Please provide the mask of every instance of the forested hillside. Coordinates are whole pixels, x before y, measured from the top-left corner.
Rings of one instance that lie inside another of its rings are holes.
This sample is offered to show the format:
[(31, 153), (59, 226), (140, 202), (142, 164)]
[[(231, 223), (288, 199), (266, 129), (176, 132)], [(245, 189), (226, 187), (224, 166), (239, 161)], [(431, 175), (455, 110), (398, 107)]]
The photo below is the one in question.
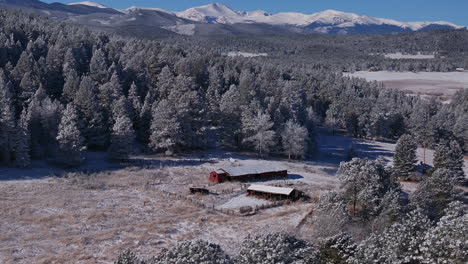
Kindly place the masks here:
[[(110, 158), (124, 160), (132, 151), (164, 152), (169, 154), (207, 147), (207, 133), (215, 128), (220, 136), (219, 143), (227, 147), (252, 150), (261, 154), (280, 153), (295, 157), (303, 157), (316, 151), (316, 127), (324, 125), (345, 129), (355, 137), (397, 139), (405, 133), (413, 134), (420, 144), (433, 145), (443, 139), (456, 140), (468, 152), (467, 91), (459, 93), (451, 104), (445, 105), (435, 102), (429, 102), (392, 90), (381, 89), (378, 84), (343, 77), (332, 64), (353, 64), (354, 56), (343, 57), (341, 61), (322, 63), (323, 57), (309, 63), (296, 59), (286, 60), (287, 56), (274, 58), (254, 59), (224, 56), (221, 50), (214, 48), (216, 39), (209, 45), (191, 45), (192, 39), (144, 40), (112, 35), (27, 14), (2, 10), (0, 14), (0, 110), (0, 161), (7, 166), (30, 167), (30, 159), (46, 159), (68, 166), (77, 166), (82, 162), (81, 154), (85, 149), (111, 152)], [(332, 37), (330, 41), (338, 40), (357, 44), (346, 37)]]

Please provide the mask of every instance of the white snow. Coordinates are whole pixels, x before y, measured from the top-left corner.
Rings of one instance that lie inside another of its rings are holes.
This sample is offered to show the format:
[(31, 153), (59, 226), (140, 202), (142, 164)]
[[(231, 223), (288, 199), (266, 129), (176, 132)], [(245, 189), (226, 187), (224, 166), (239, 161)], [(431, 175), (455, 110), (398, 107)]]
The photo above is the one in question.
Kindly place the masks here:
[(164, 9), (158, 8), (151, 8), (135, 6), (128, 7), (130, 8), (119, 10), (124, 13), (128, 13), (132, 11), (145, 10), (153, 11), (157, 11), (167, 13), (173, 15), (175, 15), (176, 14), (172, 12)]
[(428, 54), (426, 55), (419, 52), (415, 55), (407, 54), (402, 54), (401, 52), (397, 52), (397, 53), (384, 54), (384, 55), (386, 58), (395, 59), (434, 59), (436, 55), (432, 54)]
[(253, 53), (237, 51), (232, 51), (225, 54), (230, 57), (234, 57), (238, 56), (250, 58), (251, 57), (265, 57), (269, 55), (266, 53)]
[(81, 2), (70, 3), (67, 5), (84, 5), (94, 7), (105, 9), (110, 7), (104, 6), (104, 5), (89, 1), (83, 1)]
[(251, 191), (255, 191), (269, 193), (281, 194), (285, 195), (289, 195), (295, 190), (292, 188), (287, 188), (271, 186), (261, 185), (252, 185), (246, 190)]
[(234, 209), (239, 208), (245, 206), (252, 206), (252, 207), (265, 205), (270, 203), (269, 201), (260, 199), (244, 194), (243, 195), (237, 196), (231, 199), (217, 208), (222, 209)]
[(364, 78), (370, 81), (386, 81), (409, 80), (418, 80), (441, 81), (453, 81), (465, 84), (468, 84), (468, 72), (416, 72), (418, 73), (410, 72), (399, 72), (381, 71), (375, 72), (363, 71), (359, 71), (354, 73), (346, 73), (345, 75), (349, 76), (354, 77)]
[(359, 71), (361, 72), (349, 73), (345, 73), (344, 76), (363, 78), (369, 81), (378, 81), (383, 83), (386, 88), (398, 89), (412, 95), (420, 96), (423, 98), (433, 98), (435, 97), (447, 103), (449, 103), (458, 90), (468, 89), (468, 72), (420, 72), (416, 73), (412, 72), (393, 72), (383, 71), (377, 72)]
[(174, 32), (181, 35), (188, 35), (190, 36), (195, 34), (195, 28), (196, 28), (195, 24), (181, 24), (183, 25), (178, 25), (163, 27), (164, 28)]
[(203, 22), (227, 24), (242, 23), (264, 23), (274, 25), (285, 25), (306, 26), (315, 23), (319, 23), (332, 25), (340, 27), (349, 27), (357, 25), (380, 25), (384, 24), (396, 26), (413, 30), (418, 30), (431, 24), (444, 25), (451, 26), (457, 28), (464, 28), (452, 23), (440, 21), (436, 22), (402, 22), (390, 19), (370, 17), (370, 16), (342, 12), (334, 10), (324, 10), (326, 11), (310, 14), (306, 14), (294, 12), (285, 12), (274, 14), (270, 14), (262, 10), (250, 12), (236, 11), (223, 4), (217, 3), (198, 7), (194, 7), (181, 12), (175, 12), (176, 16), (196, 21)]

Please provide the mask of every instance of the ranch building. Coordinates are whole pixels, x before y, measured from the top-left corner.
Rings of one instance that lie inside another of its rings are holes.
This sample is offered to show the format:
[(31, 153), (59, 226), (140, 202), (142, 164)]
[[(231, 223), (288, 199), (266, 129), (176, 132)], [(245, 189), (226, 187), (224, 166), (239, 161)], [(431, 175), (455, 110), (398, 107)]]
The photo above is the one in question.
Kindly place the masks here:
[(210, 181), (220, 183), (227, 181), (245, 181), (261, 179), (269, 179), (281, 177), (288, 177), (287, 169), (278, 166), (264, 165), (247, 165), (249, 166), (228, 167), (219, 169), (210, 173)]
[(299, 197), (300, 193), (296, 190), (293, 188), (287, 188), (270, 186), (260, 185), (251, 185), (247, 190), (248, 194), (254, 196), (256, 196), (262, 198), (277, 200), (286, 200), (284, 199), (297, 200)]

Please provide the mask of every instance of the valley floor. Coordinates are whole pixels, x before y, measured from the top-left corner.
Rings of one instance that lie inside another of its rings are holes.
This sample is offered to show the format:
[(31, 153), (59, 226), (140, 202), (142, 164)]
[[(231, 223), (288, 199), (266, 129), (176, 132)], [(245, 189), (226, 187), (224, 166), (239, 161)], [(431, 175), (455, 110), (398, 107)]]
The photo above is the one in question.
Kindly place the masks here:
[[(0, 170), (0, 263), (113, 263), (118, 253), (127, 249), (133, 249), (139, 256), (148, 257), (180, 241), (201, 239), (220, 244), (227, 253), (235, 254), (240, 242), (250, 234), (284, 231), (304, 236), (310, 231), (307, 226), (301, 226), (302, 220), (311, 213), (321, 193), (340, 187), (335, 172), (349, 145), (353, 143), (360, 156), (374, 159), (380, 156), (391, 162), (395, 144), (353, 139), (339, 136), (321, 136), (320, 141), (322, 154), (315, 161), (295, 162), (279, 159), (264, 160), (252, 155), (214, 151), (195, 153), (176, 158), (165, 158), (157, 156), (134, 156), (130, 165), (118, 167), (107, 163), (103, 154), (90, 153), (92, 160), (85, 165), (85, 169), (92, 172), (67, 172), (45, 166), (29, 171), (8, 169)], [(259, 211), (252, 216), (242, 216), (236, 213), (241, 206), (248, 205), (254, 207), (269, 204), (273, 202), (245, 196), (245, 184), (231, 182), (215, 185), (208, 183), (209, 172), (223, 166), (258, 164), (278, 164), (288, 168), (290, 175), (288, 179), (281, 179), (260, 183), (269, 185), (292, 186), (311, 196), (311, 201), (302, 201)], [(201, 186), (209, 188), (212, 193), (208, 196), (189, 194), (188, 186)], [(415, 184), (405, 184), (405, 189), (410, 192), (415, 188)], [(427, 160), (432, 161), (432, 151), (426, 151)], [(418, 155), (421, 159), (423, 151), (418, 151)]]

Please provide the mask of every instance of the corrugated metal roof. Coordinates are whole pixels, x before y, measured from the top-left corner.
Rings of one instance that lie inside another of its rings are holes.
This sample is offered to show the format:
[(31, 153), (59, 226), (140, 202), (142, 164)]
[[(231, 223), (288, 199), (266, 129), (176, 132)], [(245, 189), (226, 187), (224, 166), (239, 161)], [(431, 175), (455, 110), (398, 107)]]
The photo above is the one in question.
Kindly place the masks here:
[(286, 188), (270, 186), (260, 185), (252, 185), (246, 190), (250, 191), (254, 191), (267, 193), (276, 194), (289, 195), (295, 190), (292, 188)]
[(240, 176), (254, 174), (260, 174), (264, 173), (273, 172), (285, 171), (287, 169), (282, 167), (273, 165), (263, 165), (257, 164), (259, 165), (251, 165), (235, 167), (222, 168), (220, 169), (224, 171), (232, 177)]

